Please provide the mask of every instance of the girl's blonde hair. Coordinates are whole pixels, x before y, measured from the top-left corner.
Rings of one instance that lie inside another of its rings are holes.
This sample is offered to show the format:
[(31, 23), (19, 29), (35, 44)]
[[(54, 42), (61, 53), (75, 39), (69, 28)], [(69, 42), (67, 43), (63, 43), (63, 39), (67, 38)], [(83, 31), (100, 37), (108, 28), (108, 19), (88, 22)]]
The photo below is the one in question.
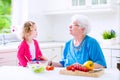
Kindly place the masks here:
[(27, 40), (27, 39), (31, 32), (33, 27), (34, 27), (35, 23), (31, 21), (26, 21), (28, 22), (25, 22), (23, 27), (22, 34), (22, 38), (23, 40)]

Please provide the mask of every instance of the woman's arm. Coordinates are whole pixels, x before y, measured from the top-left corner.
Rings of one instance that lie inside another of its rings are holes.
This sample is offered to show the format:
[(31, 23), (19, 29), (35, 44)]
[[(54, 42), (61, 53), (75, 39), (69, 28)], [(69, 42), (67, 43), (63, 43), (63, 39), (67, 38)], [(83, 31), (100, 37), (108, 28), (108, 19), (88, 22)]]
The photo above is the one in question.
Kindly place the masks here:
[(63, 67), (61, 63), (57, 62), (55, 62), (49, 61), (48, 64), (50, 67), (52, 65), (56, 67)]
[(95, 69), (96, 68), (106, 68), (107, 67), (106, 64), (105, 58), (101, 48), (98, 42), (95, 41), (91, 47), (90, 54), (91, 58), (90, 56), (91, 60), (95, 61), (94, 62)]
[(95, 63), (94, 64), (94, 69), (105, 68), (105, 67), (99, 64)]

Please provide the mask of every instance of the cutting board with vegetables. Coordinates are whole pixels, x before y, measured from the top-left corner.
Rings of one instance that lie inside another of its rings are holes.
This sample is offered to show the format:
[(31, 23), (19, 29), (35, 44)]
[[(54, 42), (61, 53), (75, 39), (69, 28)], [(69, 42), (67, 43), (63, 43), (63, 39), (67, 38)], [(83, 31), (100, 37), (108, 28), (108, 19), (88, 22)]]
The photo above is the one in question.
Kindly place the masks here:
[(104, 74), (104, 70), (103, 69), (101, 70), (96, 71), (92, 70), (94, 71), (85, 72), (77, 70), (73, 71), (64, 69), (61, 69), (59, 72), (59, 73), (64, 75), (68, 75), (81, 76), (94, 77), (99, 77)]
[(104, 75), (104, 69), (103, 68), (95, 69), (94, 66), (94, 62), (89, 60), (87, 61), (82, 65), (78, 63), (76, 63), (66, 67), (66, 68), (59, 71), (60, 74), (69, 75), (81, 76), (94, 77), (98, 77), (102, 75), (103, 73)]

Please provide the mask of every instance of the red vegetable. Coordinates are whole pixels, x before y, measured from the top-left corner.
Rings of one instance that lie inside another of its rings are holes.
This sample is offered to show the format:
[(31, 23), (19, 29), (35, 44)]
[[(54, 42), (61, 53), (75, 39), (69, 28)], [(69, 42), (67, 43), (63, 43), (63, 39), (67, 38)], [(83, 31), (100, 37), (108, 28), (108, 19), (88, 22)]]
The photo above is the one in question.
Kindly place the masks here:
[(47, 71), (54, 70), (54, 66), (46, 66), (46, 69)]

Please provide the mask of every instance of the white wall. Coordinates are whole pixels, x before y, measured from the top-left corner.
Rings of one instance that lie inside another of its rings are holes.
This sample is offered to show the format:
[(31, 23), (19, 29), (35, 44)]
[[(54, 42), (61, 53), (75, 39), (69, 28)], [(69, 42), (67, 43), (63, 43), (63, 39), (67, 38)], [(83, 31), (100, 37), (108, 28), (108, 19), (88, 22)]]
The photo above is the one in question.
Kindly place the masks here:
[[(100, 41), (101, 39), (101, 35), (103, 31), (104, 30), (108, 30), (113, 29), (117, 31), (118, 34), (118, 20), (116, 14), (117, 13), (108, 13), (110, 14), (106, 13), (95, 13), (97, 14), (93, 13), (88, 14), (90, 13), (86, 14), (85, 15), (89, 17), (91, 24), (91, 31), (89, 35), (92, 35), (90, 36), (94, 37)], [(53, 22), (52, 28), (54, 29), (54, 33), (52, 34), (54, 39), (54, 40), (59, 41), (65, 41), (73, 37), (69, 35), (69, 29), (70, 19), (73, 14), (66, 14), (64, 15), (56, 15), (51, 18), (52, 24)]]
[[(12, 0), (12, 26), (19, 26), (17, 25), (21, 26), (28, 18), (28, 0)], [(18, 27), (18, 29), (19, 29), (19, 28)]]
[(34, 0), (36, 1), (32, 0), (29, 0), (28, 4), (29, 2), (29, 9), (28, 7), (29, 13), (28, 11), (29, 14), (29, 18), (28, 16), (29, 20), (30, 20), (34, 21), (36, 24), (38, 28), (37, 31), (38, 29), (38, 37), (37, 37), (39, 41), (52, 41), (53, 40), (52, 35), (52, 31), (53, 33), (52, 29), (53, 31), (51, 24), (52, 24), (49, 19), (49, 17), (43, 15), (45, 14), (42, 12), (44, 9), (44, 5), (45, 7), (44, 2), (43, 0)]
[[(38, 27), (38, 33), (39, 31), (38, 40), (41, 41), (65, 41), (73, 37), (70, 35), (69, 34), (69, 28), (68, 28), (70, 21), (70, 19), (73, 14), (63, 14), (51, 15), (47, 16), (49, 15), (44, 15), (44, 12), (43, 12), (46, 5), (44, 5), (45, 1), (41, 0), (36, 0), (35, 2), (32, 0), (30, 0), (29, 3), (29, 7), (28, 11), (29, 15), (29, 19), (35, 21)], [(103, 31), (103, 30), (112, 29), (116, 30), (117, 34), (119, 34), (120, 28), (119, 28), (120, 26), (119, 21), (120, 23), (119, 19), (120, 20), (119, 12), (118, 10), (120, 9), (114, 8), (117, 9), (117, 10), (114, 11), (116, 12), (104, 12), (88, 13), (90, 12), (86, 13), (82, 13), (85, 15), (89, 17), (91, 24), (91, 31), (89, 35), (92, 35), (90, 36), (95, 37), (99, 42), (102, 38), (101, 39), (101, 35)], [(42, 6), (44, 7), (41, 7)]]
[(16, 35), (17, 33), (18, 38), (22, 39), (21, 38), (21, 29), (23, 25), (24, 22), (28, 20), (28, 0), (12, 0), (12, 24), (11, 28), (15, 28), (16, 33), (15, 31)]

